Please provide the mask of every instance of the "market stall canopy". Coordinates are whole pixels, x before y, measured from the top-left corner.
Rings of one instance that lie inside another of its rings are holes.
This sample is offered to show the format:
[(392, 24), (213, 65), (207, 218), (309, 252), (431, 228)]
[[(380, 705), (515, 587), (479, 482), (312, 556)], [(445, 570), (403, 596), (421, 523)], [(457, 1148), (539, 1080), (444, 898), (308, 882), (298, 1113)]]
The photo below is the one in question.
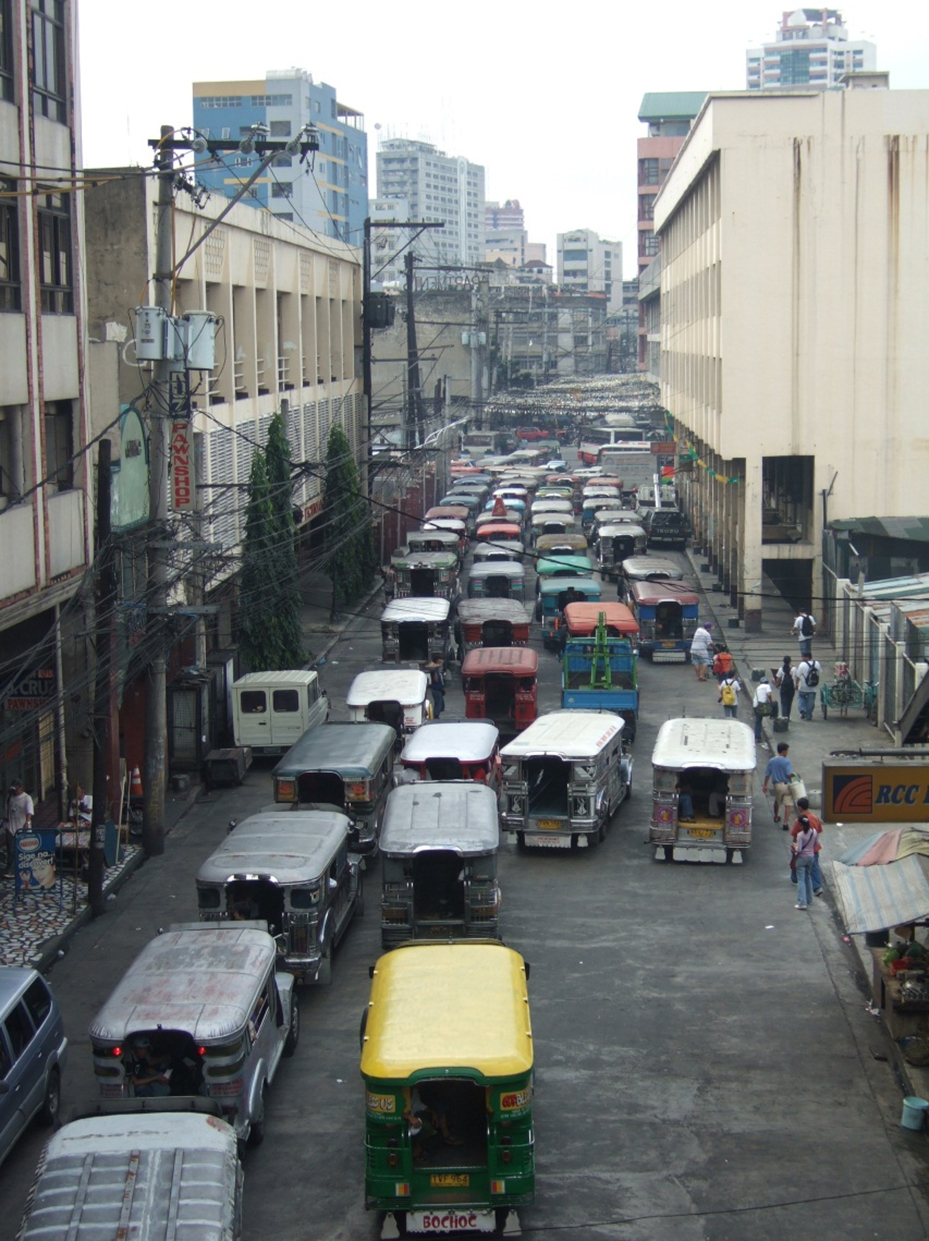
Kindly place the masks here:
[(929, 857), (929, 832), (913, 827), (905, 827), (885, 831), (872, 835), (857, 843), (836, 860), (847, 866), (867, 866), (882, 865), (916, 854)]
[(881, 931), (899, 925), (904, 925), (929, 918), (929, 858), (914, 853), (900, 860), (883, 865), (860, 866), (835, 863), (833, 869), (847, 931), (852, 934)]

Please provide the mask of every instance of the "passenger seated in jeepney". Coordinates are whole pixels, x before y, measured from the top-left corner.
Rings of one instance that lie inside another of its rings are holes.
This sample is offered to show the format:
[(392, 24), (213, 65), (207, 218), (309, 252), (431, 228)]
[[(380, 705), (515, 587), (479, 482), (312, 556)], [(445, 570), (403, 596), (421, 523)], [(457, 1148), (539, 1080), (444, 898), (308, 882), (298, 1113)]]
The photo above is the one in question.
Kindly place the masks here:
[(728, 780), (723, 777), (717, 783), (709, 795), (708, 804), (709, 817), (718, 818), (724, 817), (728, 795)]

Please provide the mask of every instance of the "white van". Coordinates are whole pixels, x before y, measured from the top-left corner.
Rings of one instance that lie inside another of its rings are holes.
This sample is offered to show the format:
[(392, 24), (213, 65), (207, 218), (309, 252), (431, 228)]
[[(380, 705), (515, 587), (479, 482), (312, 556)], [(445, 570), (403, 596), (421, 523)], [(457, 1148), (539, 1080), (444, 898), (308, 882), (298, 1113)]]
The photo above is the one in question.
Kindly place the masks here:
[(317, 672), (304, 670), (281, 670), (246, 674), (235, 681), (232, 687), (235, 746), (250, 746), (255, 754), (284, 754), (309, 729), (325, 723), (329, 712), (329, 699), (320, 691)]

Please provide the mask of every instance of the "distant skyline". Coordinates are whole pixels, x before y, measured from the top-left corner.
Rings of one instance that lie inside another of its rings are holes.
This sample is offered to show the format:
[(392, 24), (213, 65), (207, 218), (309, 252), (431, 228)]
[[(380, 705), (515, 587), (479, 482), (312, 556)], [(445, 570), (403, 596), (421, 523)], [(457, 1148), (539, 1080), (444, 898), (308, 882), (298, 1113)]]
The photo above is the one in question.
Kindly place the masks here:
[[(460, 13), (411, 0), (399, 18), (372, 4), (348, 12), (336, 6), (309, 6), (297, 0), (266, 0), (259, 10), (238, 0), (160, 1), (156, 12), (117, 0), (79, 0), (84, 165), (150, 164), (147, 139), (158, 136), (161, 123), (180, 128), (192, 121), (191, 89), (193, 81), (261, 79), (267, 70), (299, 66), (336, 88), (339, 100), (364, 113), (369, 145), (370, 196), (374, 197), (377, 138), (395, 136), (423, 139), (485, 167), (488, 200), (520, 199), (530, 240), (546, 242), (551, 263), (557, 233), (586, 227), (623, 244), (625, 278), (636, 271), (636, 140), (644, 132), (636, 117), (642, 96), (650, 91), (743, 90), (746, 51), (774, 38), (784, 0), (722, 0), (709, 6), (674, 0), (655, 7), (592, 3), (555, 20), (524, 4), (500, 5), (477, 0)], [(878, 68), (890, 71), (892, 89), (929, 89), (929, 8), (860, 1), (841, 8), (850, 37), (876, 43)]]

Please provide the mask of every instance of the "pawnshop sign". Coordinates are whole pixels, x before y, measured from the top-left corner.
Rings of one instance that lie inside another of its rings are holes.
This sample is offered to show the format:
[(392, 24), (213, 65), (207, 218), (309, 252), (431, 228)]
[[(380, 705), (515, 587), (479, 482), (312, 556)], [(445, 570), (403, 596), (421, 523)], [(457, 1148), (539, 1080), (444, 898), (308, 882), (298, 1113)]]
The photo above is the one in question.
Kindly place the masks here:
[(171, 424), (170, 450), (171, 454), (171, 507), (175, 512), (193, 509), (194, 476), (193, 469), (193, 437), (190, 421), (186, 419), (172, 419)]
[(869, 823), (929, 822), (929, 763), (914, 760), (895, 763), (823, 763), (823, 817), (826, 822)]

